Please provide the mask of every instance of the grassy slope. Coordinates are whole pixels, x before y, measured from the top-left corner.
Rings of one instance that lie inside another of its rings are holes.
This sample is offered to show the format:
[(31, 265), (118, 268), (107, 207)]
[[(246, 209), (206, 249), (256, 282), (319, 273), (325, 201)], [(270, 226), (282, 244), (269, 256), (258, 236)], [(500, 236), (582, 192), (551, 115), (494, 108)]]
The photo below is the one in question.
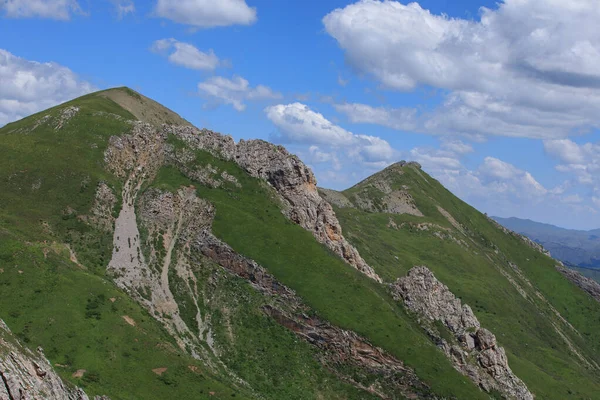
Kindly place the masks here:
[[(485, 216), (455, 197), (441, 185), (423, 172), (407, 166), (403, 168), (404, 175), (394, 174), (394, 186), (408, 185), (418, 207), (426, 216), (421, 218), (411, 216), (368, 213), (348, 208), (336, 210), (347, 238), (356, 245), (365, 259), (388, 281), (403, 275), (414, 265), (426, 265), (458, 296), (472, 307), (483, 325), (493, 331), (507, 351), (511, 367), (540, 399), (599, 398), (600, 382), (597, 371), (589, 371), (573, 356), (564, 342), (555, 332), (550, 321), (560, 324), (546, 305), (535, 296), (532, 289), (521, 283), (536, 304), (526, 301), (500, 273), (497, 268), (506, 268), (508, 260), (516, 263), (532, 283), (571, 324), (581, 333), (581, 337), (562, 328), (588, 357), (600, 363), (600, 305), (565, 279), (555, 270), (553, 261), (528, 247), (519, 240), (503, 233), (487, 220)], [(441, 241), (429, 232), (407, 227), (397, 230), (386, 227), (391, 217), (398, 226), (403, 222), (430, 222), (449, 228), (453, 227), (435, 207), (439, 204), (466, 228), (472, 240), (466, 238), (454, 229), (453, 236), (465, 239), (469, 246), (468, 250), (450, 240)], [(343, 192), (349, 197), (361, 188), (355, 187)], [(496, 254), (493, 244), (501, 251)]]
[[(319, 315), (339, 326), (356, 331), (416, 369), (418, 375), (434, 388), (437, 393), (471, 399), (484, 398), (481, 392), (452, 368), (442, 353), (433, 346), (410, 317), (391, 298), (384, 287), (374, 282), (351, 268), (323, 246), (317, 243), (309, 232), (290, 222), (284, 217), (270, 189), (262, 182), (251, 177), (234, 164), (218, 160), (207, 153), (198, 151), (195, 163), (199, 165), (211, 164), (236, 176), (244, 188), (239, 190), (232, 185), (219, 189), (199, 188), (198, 195), (211, 201), (217, 209), (213, 230), (216, 235), (228, 243), (237, 251), (255, 260), (265, 267), (283, 283), (295, 290)], [(190, 182), (172, 168), (164, 168), (159, 175), (157, 184), (173, 189)]]
[[(70, 261), (66, 250), (61, 252), (49, 251), (45, 257), (43, 251), (47, 247), (42, 244), (27, 244), (7, 234), (0, 234), (0, 262), (4, 271), (0, 276), (0, 315), (22, 341), (33, 347), (41, 345), (52, 363), (64, 365), (55, 368), (62, 378), (83, 387), (89, 395), (107, 394), (113, 399), (152, 399), (177, 398), (184, 399), (213, 398), (230, 398), (237, 393), (227, 383), (219, 382), (207, 372), (201, 363), (181, 353), (168, 333), (136, 303), (101, 277), (82, 270)], [(80, 380), (71, 375), (79, 369), (86, 369), (86, 373)], [(161, 376), (157, 376), (151, 369), (165, 367), (169, 369)], [(124, 314), (133, 319), (137, 326), (131, 326), (123, 319)], [(194, 366), (198, 369), (194, 373), (188, 366)], [(236, 397), (244, 398), (240, 392)]]
[[(55, 368), (63, 378), (86, 389), (89, 394), (107, 394), (113, 399), (154, 399), (247, 398), (249, 392), (232, 389), (232, 383), (225, 378), (211, 375), (202, 364), (179, 351), (165, 330), (138, 305), (105, 278), (104, 269), (111, 256), (113, 235), (93, 229), (75, 217), (87, 213), (92, 203), (96, 186), (102, 179), (118, 194), (123, 183), (103, 169), (103, 155), (109, 136), (127, 133), (132, 127), (124, 120), (96, 113), (113, 113), (127, 120), (135, 118), (108, 98), (91, 94), (9, 125), (0, 130), (0, 231), (0, 315), (20, 338), (33, 348), (42, 346), (51, 362), (69, 366)], [(265, 301), (245, 281), (220, 273), (220, 287), (210, 311), (215, 322), (215, 334), (221, 343), (221, 356), (230, 367), (266, 397), (295, 399), (328, 398), (366, 399), (371, 397), (336, 379), (317, 362), (314, 348), (268, 318), (259, 310)], [(57, 116), (69, 105), (80, 107), (79, 113), (58, 130), (54, 129), (55, 120), (30, 130), (45, 115)], [(207, 271), (220, 272), (219, 268), (213, 265), (199, 268), (196, 272), (200, 284), (210, 287)], [(83, 270), (70, 261), (66, 247), (54, 243), (69, 243), (88, 270)], [(229, 332), (218, 323), (226, 319), (236, 339), (228, 343)], [(72, 373), (80, 368), (88, 371), (82, 379), (73, 378)], [(168, 371), (159, 378), (151, 369), (167, 367)], [(134, 328), (125, 322), (123, 315), (131, 317), (138, 324)], [(68, 207), (75, 212), (65, 214)]]
[[(92, 203), (97, 182), (104, 180), (119, 193), (122, 183), (102, 168), (103, 155), (109, 136), (126, 133), (131, 127), (124, 120), (105, 115), (93, 115), (98, 112), (112, 113), (127, 119), (134, 118), (112, 101), (92, 94), (5, 126), (0, 131), (0, 211), (0, 317), (32, 348), (42, 346), (51, 362), (69, 366), (56, 369), (62, 377), (85, 388), (89, 394), (107, 394), (113, 399), (161, 399), (173, 396), (184, 399), (215, 398), (208, 393), (212, 391), (219, 398), (230, 398), (237, 392), (208, 373), (200, 363), (180, 352), (161, 325), (102, 275), (110, 258), (112, 246), (112, 234), (95, 230), (77, 219), (75, 214), (86, 214)], [(63, 108), (70, 105), (81, 107), (79, 113), (58, 130), (54, 129), (54, 121), (30, 131), (37, 121), (45, 115), (58, 116)], [(77, 252), (80, 262), (90, 268), (86, 272), (70, 261), (66, 247), (52, 243), (69, 243)], [(82, 379), (72, 378), (72, 371), (85, 368), (88, 372)], [(167, 366), (168, 372), (160, 378), (150, 370)], [(136, 328), (126, 324), (122, 315), (128, 315), (137, 322)], [(70, 214), (63, 213), (68, 206), (77, 212)], [(197, 367), (197, 373), (190, 371), (189, 364)], [(243, 393), (237, 393), (237, 398), (244, 398)], [(118, 299), (113, 305), (109, 298)]]

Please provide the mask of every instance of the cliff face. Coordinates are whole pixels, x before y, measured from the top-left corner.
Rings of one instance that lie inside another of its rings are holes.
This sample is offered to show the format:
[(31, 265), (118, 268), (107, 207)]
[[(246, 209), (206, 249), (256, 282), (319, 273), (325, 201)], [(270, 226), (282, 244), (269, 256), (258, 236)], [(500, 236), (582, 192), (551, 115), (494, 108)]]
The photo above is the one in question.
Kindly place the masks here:
[(312, 233), (315, 238), (341, 257), (349, 264), (374, 280), (381, 282), (381, 278), (375, 272), (362, 258), (356, 249), (344, 238), (341, 227), (330, 204), (321, 197), (317, 189), (317, 183), (313, 173), (298, 157), (289, 153), (285, 148), (260, 140), (240, 141), (237, 145), (230, 136), (226, 136), (207, 130), (200, 130), (190, 127), (179, 127), (169, 126), (163, 128), (165, 132), (171, 133), (188, 144), (191, 148), (208, 151), (215, 155), (235, 162), (252, 176), (266, 181), (276, 190), (285, 206), (283, 210), (289, 219)]
[[(21, 345), (4, 322), (0, 319), (0, 400), (24, 400), (28, 399), (49, 400), (90, 400), (83, 390), (79, 388), (67, 386), (54, 371), (50, 363), (45, 357), (42, 349), (38, 348), (36, 353), (27, 349)], [(106, 397), (96, 396), (93, 400), (110, 400)]]

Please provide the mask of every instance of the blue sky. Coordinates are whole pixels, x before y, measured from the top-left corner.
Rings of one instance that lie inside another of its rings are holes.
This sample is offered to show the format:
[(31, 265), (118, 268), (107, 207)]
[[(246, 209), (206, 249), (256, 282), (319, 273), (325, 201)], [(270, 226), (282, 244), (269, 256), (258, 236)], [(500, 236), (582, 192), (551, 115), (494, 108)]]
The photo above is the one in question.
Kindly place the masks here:
[(600, 14), (595, 0), (432, 1), (413, 3), (371, 0), (219, 0), (0, 0), (0, 125), (90, 91), (116, 86), (129, 86), (173, 109), (196, 125), (232, 135), (236, 139), (260, 138), (282, 143), (312, 167), (321, 186), (343, 189), (397, 160), (415, 160), (461, 198), (488, 214), (529, 218), (573, 228), (588, 229), (600, 227), (600, 72), (600, 32), (596, 27)]

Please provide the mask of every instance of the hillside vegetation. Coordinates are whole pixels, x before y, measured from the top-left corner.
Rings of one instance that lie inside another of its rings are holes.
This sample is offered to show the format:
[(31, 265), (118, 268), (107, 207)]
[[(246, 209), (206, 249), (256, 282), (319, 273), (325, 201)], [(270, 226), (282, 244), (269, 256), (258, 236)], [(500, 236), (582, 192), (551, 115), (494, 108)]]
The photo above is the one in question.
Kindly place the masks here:
[[(21, 343), (34, 349), (40, 345), (63, 381), (82, 387), (88, 395), (106, 395), (112, 399), (221, 398), (315, 399), (424, 398), (484, 399), (510, 397), (496, 387), (486, 387), (459, 372), (458, 360), (443, 348), (460, 347), (448, 319), (430, 321), (408, 310), (391, 288), (415, 266), (427, 266), (497, 339), (493, 354), (507, 354), (509, 368), (538, 399), (600, 399), (600, 304), (557, 272), (554, 261), (452, 195), (415, 163), (398, 163), (343, 192), (317, 190), (312, 172), (281, 147), (258, 141), (235, 144), (231, 138), (192, 127), (173, 112), (125, 87), (88, 95), (0, 128), (0, 315)], [(489, 373), (480, 357), (488, 350), (479, 344), (463, 362)], [(505, 372), (502, 360), (491, 366)]]

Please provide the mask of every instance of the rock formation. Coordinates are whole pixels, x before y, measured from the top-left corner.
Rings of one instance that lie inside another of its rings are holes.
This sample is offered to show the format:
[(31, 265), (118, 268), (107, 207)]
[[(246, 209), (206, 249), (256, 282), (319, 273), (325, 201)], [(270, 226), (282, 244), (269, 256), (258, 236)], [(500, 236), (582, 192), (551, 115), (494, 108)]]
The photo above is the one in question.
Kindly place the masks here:
[[(309, 317), (311, 311), (293, 291), (280, 283), (261, 266), (254, 261), (237, 254), (233, 249), (212, 235), (208, 229), (197, 235), (192, 245), (199, 253), (220, 265), (226, 270), (249, 281), (253, 287), (272, 300), (272, 304), (264, 307), (264, 312), (308, 342), (320, 349), (319, 357), (322, 363), (343, 379), (384, 399), (391, 398), (399, 393), (409, 398), (433, 399), (428, 387), (420, 381), (414, 372), (400, 361), (353, 332), (344, 330), (316, 317)], [(368, 387), (363, 386), (337, 368), (349, 365), (377, 378), (376, 382)]]
[(221, 158), (234, 161), (252, 176), (266, 181), (277, 191), (284, 203), (284, 213), (291, 220), (312, 233), (314, 237), (344, 259), (349, 264), (374, 280), (381, 282), (381, 278), (375, 272), (362, 258), (357, 251), (343, 236), (341, 227), (330, 204), (319, 195), (313, 173), (298, 157), (289, 153), (285, 148), (260, 140), (241, 141), (236, 145), (232, 138), (205, 129), (201, 130), (191, 127), (163, 126), (163, 134), (171, 133), (188, 144), (191, 148), (203, 150)]
[(354, 267), (376, 281), (381, 282), (381, 278), (376, 273), (362, 258), (356, 249), (346, 241), (343, 236), (341, 227), (330, 204), (321, 198), (318, 192), (316, 179), (311, 171), (300, 159), (283, 148), (261, 140), (242, 141), (237, 146), (235, 159), (238, 164), (253, 176), (264, 179), (272, 185), (282, 197), (287, 206), (284, 211), (288, 218), (312, 233), (317, 240), (324, 244)]
[[(25, 400), (29, 399), (44, 400), (90, 400), (82, 389), (66, 385), (54, 371), (50, 363), (45, 357), (41, 348), (35, 353), (20, 345), (4, 322), (0, 319), (0, 400)], [(109, 400), (109, 398), (96, 396), (93, 400)]]
[[(392, 286), (392, 292), (395, 298), (404, 302), (407, 308), (419, 316), (420, 322), (430, 335), (438, 344), (459, 372), (467, 376), (487, 392), (497, 390), (506, 398), (514, 399), (533, 400), (533, 396), (522, 381), (510, 370), (504, 349), (497, 345), (495, 336), (489, 331), (482, 327), (469, 306), (461, 302), (446, 286), (439, 282), (428, 268), (422, 266), (412, 268), (406, 277), (398, 279)], [(435, 324), (438, 320), (451, 334), (452, 340), (448, 342)]]

